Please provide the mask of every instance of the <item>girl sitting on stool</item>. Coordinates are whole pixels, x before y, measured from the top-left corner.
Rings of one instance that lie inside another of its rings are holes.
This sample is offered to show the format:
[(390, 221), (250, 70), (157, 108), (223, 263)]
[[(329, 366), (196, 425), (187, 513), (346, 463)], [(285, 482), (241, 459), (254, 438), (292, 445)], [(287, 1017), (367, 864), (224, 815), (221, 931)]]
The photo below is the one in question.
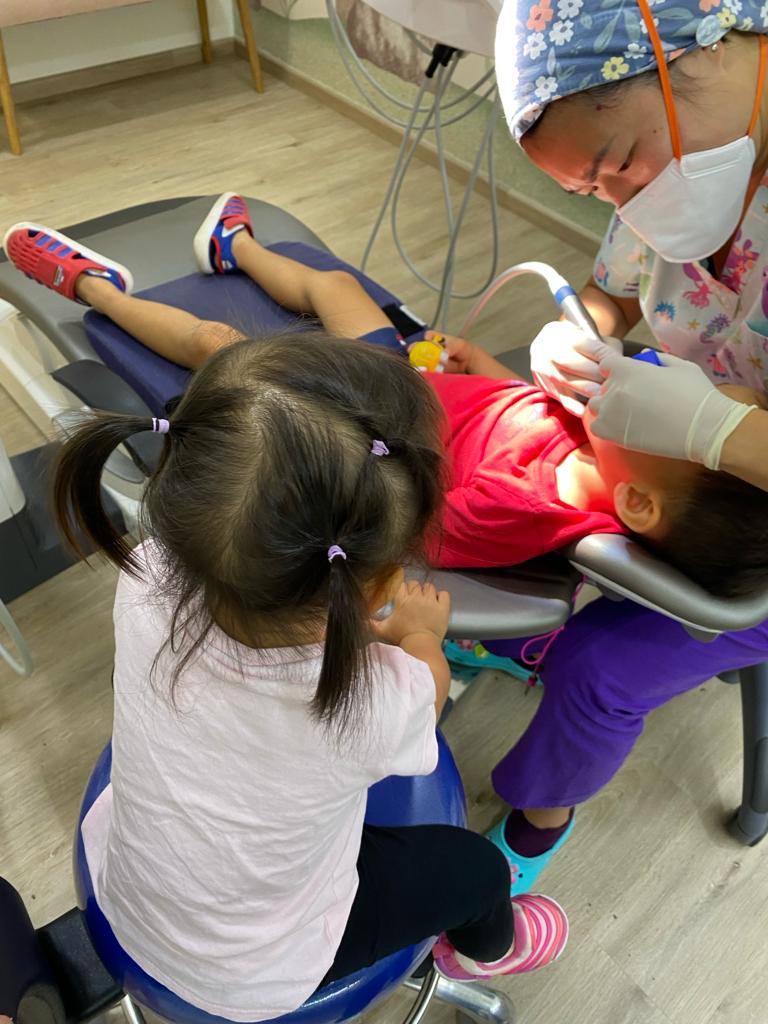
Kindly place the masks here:
[[(64, 445), (54, 484), (58, 516), (71, 543), (78, 529), (120, 568), (114, 614), (116, 640), (112, 783), (84, 819), (83, 835), (98, 902), (124, 949), (145, 971), (182, 998), (216, 1016), (236, 1021), (267, 1020), (297, 1008), (316, 989), (436, 933), (435, 965), (446, 977), (471, 980), (531, 970), (557, 959), (567, 939), (567, 919), (558, 905), (543, 895), (510, 898), (510, 871), (504, 856), (482, 836), (451, 825), (385, 828), (363, 825), (367, 789), (385, 776), (429, 774), (437, 764), (436, 725), (451, 679), (441, 647), (448, 621), (449, 597), (430, 586), (403, 582), (402, 564), (420, 553), (441, 503), (443, 474), (439, 408), (427, 383), (403, 361), (372, 346), (319, 334), (229, 344), (198, 371), (169, 421), (106, 414), (85, 425)], [(114, 531), (101, 504), (100, 477), (108, 456), (132, 435), (152, 428), (166, 436), (162, 464), (148, 482), (144, 504), (147, 540), (134, 550)], [(371, 615), (392, 600), (395, 610), (379, 623)]]

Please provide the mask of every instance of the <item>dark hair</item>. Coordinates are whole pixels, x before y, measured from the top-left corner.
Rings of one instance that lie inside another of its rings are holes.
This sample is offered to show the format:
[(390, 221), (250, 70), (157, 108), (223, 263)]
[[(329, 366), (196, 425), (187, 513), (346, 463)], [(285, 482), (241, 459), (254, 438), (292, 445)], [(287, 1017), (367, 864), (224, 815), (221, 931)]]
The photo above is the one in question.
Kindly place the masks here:
[[(246, 637), (251, 646), (271, 646), (263, 640), (281, 634), (306, 644), (325, 626), (323, 663), (312, 707), (317, 719), (341, 728), (348, 723), (370, 678), (367, 645), (371, 638), (366, 596), (407, 559), (420, 557), (426, 536), (438, 517), (443, 491), (443, 456), (440, 407), (430, 387), (404, 358), (380, 348), (315, 331), (239, 342), (216, 353), (195, 375), (172, 415), (161, 464), (147, 484), (143, 504), (144, 528), (163, 551), (162, 593), (174, 602), (169, 644), (174, 652), (184, 647), (173, 678), (173, 686), (215, 623)], [(64, 444), (55, 475), (55, 510), (66, 539), (79, 551), (78, 529), (122, 570), (137, 576), (141, 569), (126, 540), (115, 531), (102, 506), (100, 479), (105, 462), (116, 446), (152, 425), (144, 418), (100, 414)], [(380, 458), (370, 453), (373, 439), (383, 440), (391, 453)], [(336, 543), (347, 553), (329, 563), (328, 549)]]
[(679, 498), (679, 508), (672, 507), (671, 527), (661, 540), (651, 541), (646, 537), (642, 539), (644, 543), (657, 551), (664, 559), (711, 593), (723, 597), (747, 596), (768, 583), (768, 492), (727, 473), (702, 469), (697, 474), (691, 490)]

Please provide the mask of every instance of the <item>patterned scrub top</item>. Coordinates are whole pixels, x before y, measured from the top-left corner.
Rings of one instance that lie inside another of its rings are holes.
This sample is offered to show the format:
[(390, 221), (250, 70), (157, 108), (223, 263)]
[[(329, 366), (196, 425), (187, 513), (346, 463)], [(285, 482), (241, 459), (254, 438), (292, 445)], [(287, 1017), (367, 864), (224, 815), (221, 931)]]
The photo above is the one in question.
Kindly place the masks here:
[(709, 260), (681, 264), (664, 261), (614, 214), (594, 264), (595, 281), (608, 295), (639, 298), (642, 313), (661, 349), (699, 364), (714, 382), (740, 383), (768, 393), (768, 174), (761, 182), (735, 236), (719, 280), (713, 275)]

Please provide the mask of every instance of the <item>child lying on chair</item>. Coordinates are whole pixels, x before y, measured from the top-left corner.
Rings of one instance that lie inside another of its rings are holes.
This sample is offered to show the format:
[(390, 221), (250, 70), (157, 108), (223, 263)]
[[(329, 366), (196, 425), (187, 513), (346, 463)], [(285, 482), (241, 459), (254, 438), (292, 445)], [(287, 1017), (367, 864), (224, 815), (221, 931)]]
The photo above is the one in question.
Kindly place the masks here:
[[(464, 339), (446, 338), (447, 373), (425, 375), (445, 408), (451, 472), (440, 543), (432, 553), (434, 563), (443, 567), (495, 567), (516, 564), (567, 545), (590, 533), (630, 532), (692, 579), (714, 593), (727, 597), (751, 591), (768, 573), (768, 493), (722, 472), (711, 472), (697, 465), (628, 451), (589, 434), (589, 417), (575, 418), (542, 391), (515, 376), (495, 358)], [(130, 296), (132, 282), (129, 270), (49, 229), (31, 223), (12, 227), (4, 238), (7, 255), (28, 276), (105, 314), (141, 343), (182, 366), (196, 369), (220, 348), (245, 337), (228, 324), (200, 320), (184, 310)], [(394, 325), (353, 276), (343, 271), (319, 271), (262, 247), (255, 239), (243, 198), (228, 192), (218, 199), (193, 239), (198, 267), (206, 274), (244, 272), (279, 304), (295, 312), (318, 318), (329, 333), (406, 351)], [(731, 396), (753, 404), (764, 400), (750, 389), (725, 386)]]

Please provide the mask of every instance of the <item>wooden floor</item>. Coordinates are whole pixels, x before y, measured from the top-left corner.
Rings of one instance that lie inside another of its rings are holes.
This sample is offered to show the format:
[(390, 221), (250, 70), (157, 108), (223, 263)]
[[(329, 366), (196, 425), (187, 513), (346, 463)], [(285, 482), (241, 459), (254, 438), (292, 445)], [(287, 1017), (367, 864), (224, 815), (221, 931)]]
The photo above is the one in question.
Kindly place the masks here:
[[(738, 800), (741, 766), (738, 693), (715, 681), (653, 715), (631, 761), (607, 789), (580, 811), (575, 835), (548, 872), (541, 886), (568, 906), (573, 934), (562, 963), (540, 974), (498, 983), (516, 1001), (520, 1024), (762, 1024), (768, 1022), (768, 845), (750, 850), (734, 845), (721, 830), (722, 819)], [(231, 59), (47, 101), (19, 110), (27, 151), (21, 160), (0, 151), (0, 230), (23, 218), (60, 226), (132, 204), (167, 196), (237, 190), (280, 204), (305, 221), (343, 257), (358, 260), (395, 155), (388, 144), (281, 83), (269, 80), (263, 97), (251, 90), (245, 64)], [(69, 863), (73, 826), (83, 784), (110, 729), (111, 609), (114, 575), (108, 567), (79, 565), (17, 601), (11, 608), (37, 660), (35, 674), (21, 682), (0, 665), (0, 870), (22, 891), (38, 924), (63, 911), (74, 902)], [(465, 778), (474, 826), (484, 830), (502, 810), (489, 785), (490, 768), (525, 726), (539, 699), (510, 678), (487, 673), (463, 696), (446, 729)], [(414, 254), (433, 275), (439, 270), (444, 239), (437, 175), (427, 167), (415, 167), (403, 205), (403, 227)], [(547, 297), (534, 283), (513, 286), (475, 333), (495, 351), (525, 342), (552, 313)], [(502, 261), (548, 259), (576, 282), (588, 275), (589, 259), (502, 211)], [(389, 244), (381, 244), (370, 271), (427, 317), (433, 305), (424, 288), (406, 274)], [(459, 255), (465, 281), (479, 283), (488, 243), (487, 210), (478, 200)], [(36, 431), (0, 393), (0, 437), (12, 453), (35, 445)], [(370, 1018), (395, 1022), (402, 1006), (399, 994)], [(447, 1010), (434, 1006), (427, 1020), (448, 1021)]]

